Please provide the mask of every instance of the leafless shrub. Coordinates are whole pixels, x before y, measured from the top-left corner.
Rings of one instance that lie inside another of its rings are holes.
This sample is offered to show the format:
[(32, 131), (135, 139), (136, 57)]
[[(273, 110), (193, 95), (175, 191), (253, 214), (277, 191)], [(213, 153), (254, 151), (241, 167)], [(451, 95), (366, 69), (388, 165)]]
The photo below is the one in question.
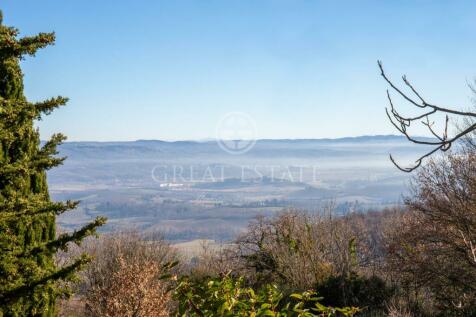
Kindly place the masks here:
[(195, 257), (189, 271), (191, 276), (196, 279), (201, 279), (209, 277), (216, 277), (223, 276), (232, 272), (235, 274), (242, 271), (242, 263), (240, 263), (239, 259), (236, 255), (236, 248), (234, 244), (218, 245), (213, 245), (206, 241), (203, 241), (200, 246), (200, 251), (197, 257)]
[(391, 305), (388, 309), (388, 317), (412, 317), (414, 316), (408, 308), (404, 307), (400, 307), (393, 305)]
[(325, 280), (332, 275), (348, 275), (359, 262), (357, 245), (361, 242), (359, 235), (351, 225), (347, 222), (347, 218), (335, 218), (330, 209), (323, 214), (310, 214), (294, 210), (287, 211), (272, 219), (260, 218), (249, 226), (248, 232), (237, 240), (238, 255), (246, 261), (247, 268), (251, 273), (247, 276), (254, 276), (257, 283), (265, 283), (278, 281), (292, 289), (308, 289)]
[(168, 263), (175, 259), (175, 254), (165, 241), (144, 241), (136, 234), (120, 234), (104, 237), (98, 241), (91, 241), (87, 247), (90, 253), (96, 258), (84, 273), (83, 293), (85, 298), (87, 313), (91, 316), (168, 316), (172, 305), (169, 292), (170, 288), (169, 282), (162, 279), (163, 275), (168, 273), (166, 268)]
[(403, 215), (401, 221), (395, 222), (393, 231), (388, 238), (389, 255), (387, 260), (391, 271), (398, 273), (401, 282), (407, 294), (413, 292), (415, 297), (425, 295), (425, 288), (432, 294), (440, 310), (466, 312), (476, 304), (476, 155), (469, 150), (462, 153), (448, 155), (438, 160), (432, 160), (420, 170), (414, 181), (414, 196), (406, 202), (411, 211)]

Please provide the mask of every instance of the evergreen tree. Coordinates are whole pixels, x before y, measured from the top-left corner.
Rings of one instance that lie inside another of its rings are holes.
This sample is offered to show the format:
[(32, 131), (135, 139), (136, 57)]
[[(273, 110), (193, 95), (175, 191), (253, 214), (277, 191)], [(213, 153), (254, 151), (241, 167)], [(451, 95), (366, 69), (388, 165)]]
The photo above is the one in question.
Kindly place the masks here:
[(72, 233), (56, 235), (55, 220), (56, 216), (77, 206), (77, 201), (56, 202), (50, 201), (46, 179), (46, 171), (61, 164), (65, 158), (58, 158), (56, 147), (66, 138), (60, 134), (53, 135), (50, 140), (41, 145), (38, 130), (34, 128), (34, 121), (39, 120), (67, 102), (67, 98), (57, 97), (42, 102), (32, 103), (26, 99), (23, 92), (23, 77), (19, 63), (26, 56), (34, 56), (37, 50), (54, 43), (55, 38), (54, 33), (41, 33), (35, 36), (19, 38), (17, 29), (3, 25), (0, 11), (0, 316), (53, 316), (55, 312), (55, 298), (67, 293), (67, 289), (59, 285), (59, 281), (70, 281), (79, 269), (89, 261), (88, 255), (83, 255), (64, 267), (56, 267), (54, 257), (58, 250), (67, 250), (69, 243), (78, 243), (87, 236), (95, 233), (96, 228), (105, 223), (105, 218), (99, 217), (93, 222)]

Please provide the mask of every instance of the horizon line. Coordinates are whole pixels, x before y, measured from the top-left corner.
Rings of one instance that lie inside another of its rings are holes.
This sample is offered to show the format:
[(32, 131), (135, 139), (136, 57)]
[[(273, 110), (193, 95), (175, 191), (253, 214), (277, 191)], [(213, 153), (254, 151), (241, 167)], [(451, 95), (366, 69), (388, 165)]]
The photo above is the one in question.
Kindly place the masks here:
[[(153, 139), (146, 139), (124, 140), (78, 140), (70, 141), (66, 140), (66, 141), (62, 143), (122, 143), (145, 142), (156, 142), (171, 143), (186, 142), (201, 143), (216, 142), (220, 139), (212, 138), (206, 138), (204, 139), (183, 139), (175, 140)], [(346, 139), (373, 138), (399, 138), (406, 139), (406, 137), (402, 135), (392, 134), (385, 134), (381, 135), (377, 134), (378, 135), (361, 135), (355, 136), (337, 137), (333, 138), (329, 137), (315, 138), (266, 138), (256, 139), (256, 142), (265, 141), (336, 141)], [(431, 137), (425, 136), (415, 136), (419, 138), (431, 139)], [(250, 141), (247, 139), (236, 139), (236, 141)], [(228, 141), (235, 141), (232, 139), (222, 139)], [(46, 142), (46, 140), (41, 140), (41, 142)]]

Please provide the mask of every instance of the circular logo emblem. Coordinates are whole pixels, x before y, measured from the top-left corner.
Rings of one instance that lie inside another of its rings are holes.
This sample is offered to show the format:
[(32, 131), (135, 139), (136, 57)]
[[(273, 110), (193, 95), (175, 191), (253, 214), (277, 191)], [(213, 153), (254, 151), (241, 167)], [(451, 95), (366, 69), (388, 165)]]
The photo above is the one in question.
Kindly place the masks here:
[(230, 154), (242, 154), (247, 152), (252, 149), (256, 142), (256, 125), (253, 119), (247, 114), (239, 112), (231, 112), (222, 117), (219, 121), (216, 128), (216, 139), (219, 146), (225, 151)]

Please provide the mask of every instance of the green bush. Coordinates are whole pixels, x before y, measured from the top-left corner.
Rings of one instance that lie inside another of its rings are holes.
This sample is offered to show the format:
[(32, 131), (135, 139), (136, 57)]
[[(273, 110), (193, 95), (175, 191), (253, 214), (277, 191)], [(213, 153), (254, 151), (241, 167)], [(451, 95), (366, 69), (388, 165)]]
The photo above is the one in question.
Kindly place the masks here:
[(350, 275), (345, 277), (341, 276), (335, 276), (328, 279), (321, 284), (316, 286), (316, 290), (323, 298), (322, 303), (326, 305), (339, 306), (352, 306), (367, 307), (373, 310), (383, 310), (394, 293), (394, 290), (386, 285), (385, 281), (376, 276), (366, 277), (360, 276), (352, 272)]
[(360, 310), (354, 307), (338, 308), (324, 306), (320, 302), (322, 298), (317, 297), (315, 292), (306, 292), (299, 294), (293, 294), (289, 298), (285, 298), (275, 285), (268, 285), (257, 291), (244, 286), (243, 278), (234, 279), (229, 276), (213, 279), (202, 282), (195, 282), (186, 277), (182, 278), (174, 292), (174, 298), (179, 302), (176, 316), (273, 316), (277, 317), (306, 316), (353, 316)]

